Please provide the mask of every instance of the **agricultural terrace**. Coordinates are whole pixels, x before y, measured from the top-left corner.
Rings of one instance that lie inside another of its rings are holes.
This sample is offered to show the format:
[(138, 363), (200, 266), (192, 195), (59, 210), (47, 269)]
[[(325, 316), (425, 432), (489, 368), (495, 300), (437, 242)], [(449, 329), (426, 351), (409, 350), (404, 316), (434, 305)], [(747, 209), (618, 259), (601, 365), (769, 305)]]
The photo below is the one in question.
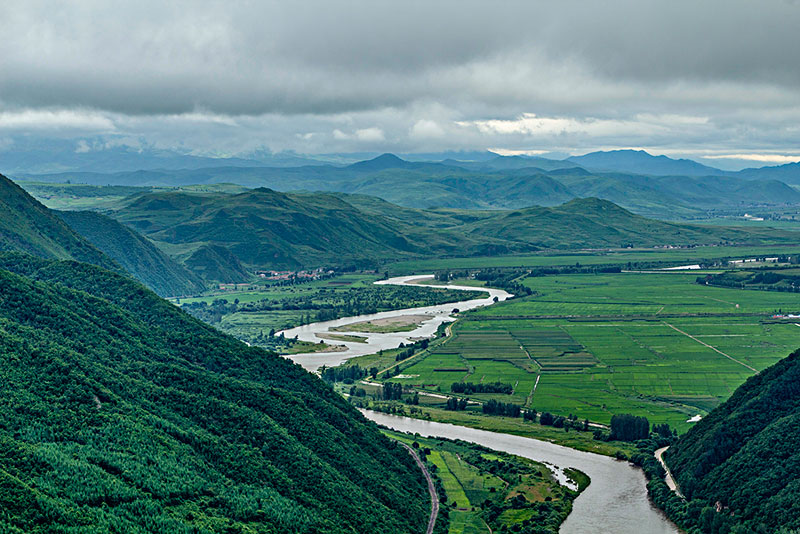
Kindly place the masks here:
[(479, 393), (469, 395), (473, 401), (495, 399), (561, 415), (570, 414), (607, 424), (613, 414), (632, 413), (685, 430), (691, 417), (708, 412), (732, 393), (744, 380), (789, 354), (800, 345), (800, 325), (771, 319), (774, 312), (800, 313), (800, 294), (751, 291), (697, 285), (696, 274), (625, 273), (592, 275), (564, 275), (528, 278), (522, 282), (537, 292), (532, 296), (509, 301), (468, 313), (453, 326), (453, 337), (424, 359), (403, 369), (401, 377), (394, 380), (425, 390), (449, 393), (453, 382), (491, 383), (498, 382), (513, 385), (513, 394)]

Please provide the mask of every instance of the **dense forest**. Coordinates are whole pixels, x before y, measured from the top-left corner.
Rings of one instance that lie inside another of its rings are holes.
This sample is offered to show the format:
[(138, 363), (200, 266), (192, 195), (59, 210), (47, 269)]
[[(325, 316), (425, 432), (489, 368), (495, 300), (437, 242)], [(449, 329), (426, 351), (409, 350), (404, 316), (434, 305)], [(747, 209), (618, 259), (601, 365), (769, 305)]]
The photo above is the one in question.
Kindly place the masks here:
[(734, 392), (730, 399), (715, 409), (678, 440), (665, 454), (665, 458), (687, 500), (685, 505), (671, 508), (672, 516), (692, 532), (727, 533), (796, 531), (800, 526), (800, 406), (800, 350), (748, 380)]
[(122, 270), (116, 263), (79, 235), (66, 224), (53, 212), (41, 204), (13, 182), (0, 174), (0, 250), (19, 250), (45, 258), (58, 259), (72, 259), (90, 263), (114, 270)]
[(0, 253), (0, 482), (0, 532), (272, 532), (421, 532), (430, 508), (423, 477), (406, 451), (388, 439), (323, 382), (292, 363), (262, 349), (248, 347), (193, 318), (131, 279), (85, 263), (43, 260), (21, 253)]
[(195, 274), (173, 260), (144, 237), (113, 219), (95, 212), (83, 211), (61, 211), (56, 212), (70, 227), (119, 264), (140, 281), (159, 295), (167, 297), (200, 294), (205, 288), (203, 281)]

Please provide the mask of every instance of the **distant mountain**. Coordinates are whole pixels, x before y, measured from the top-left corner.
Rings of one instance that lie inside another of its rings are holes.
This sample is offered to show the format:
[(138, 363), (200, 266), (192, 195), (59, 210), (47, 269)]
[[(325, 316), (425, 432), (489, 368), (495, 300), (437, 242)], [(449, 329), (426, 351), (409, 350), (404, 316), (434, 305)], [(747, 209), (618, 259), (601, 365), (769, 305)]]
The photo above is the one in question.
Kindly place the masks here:
[(614, 248), (630, 246), (647, 247), (680, 244), (715, 244), (725, 242), (753, 242), (769, 238), (769, 232), (763, 232), (759, 235), (726, 228), (714, 228), (670, 223), (646, 218), (632, 213), (611, 202), (595, 198), (574, 199), (562, 205), (548, 208), (538, 207), (499, 212), (485, 219), (465, 224), (463, 230), (470, 235), (480, 235), (500, 238), (510, 243), (509, 248), (515, 248), (513, 244), (522, 243), (541, 248)]
[(37, 201), (21, 188), (4, 176), (0, 175), (0, 250), (20, 250), (43, 258), (56, 259), (72, 259), (94, 264), (112, 270), (121, 270), (117, 264), (71, 228), (54, 213)]
[(181, 296), (198, 294), (204, 290), (204, 284), (201, 278), (177, 263), (146, 239), (130, 228), (102, 214), (86, 211), (61, 211), (55, 213), (74, 230), (115, 261), (136, 278), (161, 296)]
[(351, 534), (356, 532), (414, 534), (424, 531), (431, 505), (423, 475), (407, 451), (385, 436), (331, 387), (283, 357), (240, 342), (195, 319), (130, 278), (81, 262), (42, 260), (22, 253), (0, 253), (0, 421), (0, 531), (13, 533), (90, 532), (163, 533), (240, 532), (287, 534), (304, 533)]
[(800, 350), (774, 365), (749, 378), (729, 399), (711, 412), (680, 438), (665, 454), (665, 458), (683, 493), (688, 500), (688, 506), (679, 507), (677, 520), (694, 532), (793, 532), (800, 528), (800, 407)]
[(637, 171), (590, 170), (570, 160), (560, 161), (524, 156), (495, 157), (491, 160), (466, 162), (451, 160), (440, 162), (408, 161), (390, 153), (346, 166), (316, 165), (297, 167), (221, 167), (167, 171), (153, 170), (107, 174), (81, 173), (63, 173), (34, 177), (38, 181), (126, 185), (154, 187), (185, 187), (191, 185), (238, 184), (245, 187), (265, 187), (278, 191), (322, 191), (372, 195), (402, 206), (427, 208), (480, 209), (515, 209), (532, 206), (554, 206), (573, 198), (594, 197), (607, 199), (644, 216), (669, 219), (707, 217), (709, 213), (730, 215), (767, 207), (800, 203), (800, 196), (791, 188), (776, 182), (759, 189), (737, 174), (708, 175), (708, 168), (698, 167), (687, 160), (674, 160), (633, 151), (594, 154), (600, 159), (610, 156), (645, 161), (650, 166), (626, 165)]
[(173, 150), (160, 149), (152, 147), (134, 147), (115, 144), (113, 139), (89, 138), (77, 141), (72, 140), (15, 138), (14, 143), (4, 150), (0, 150), (0, 170), (12, 175), (76, 172), (113, 173), (117, 172), (160, 169), (164, 170), (193, 169), (226, 166), (251, 166), (290, 167), (320, 163), (316, 160), (287, 153), (272, 154), (264, 151), (254, 152), (247, 157), (210, 157), (183, 153)]
[(772, 166), (757, 168), (749, 168), (738, 172), (736, 175), (746, 179), (756, 180), (778, 180), (789, 184), (800, 185), (800, 162), (796, 162), (778, 166)]
[(578, 164), (589, 169), (660, 176), (719, 176), (728, 174), (727, 172), (686, 159), (673, 159), (663, 155), (654, 156), (642, 150), (615, 150), (594, 152), (580, 156), (571, 156), (568, 161)]

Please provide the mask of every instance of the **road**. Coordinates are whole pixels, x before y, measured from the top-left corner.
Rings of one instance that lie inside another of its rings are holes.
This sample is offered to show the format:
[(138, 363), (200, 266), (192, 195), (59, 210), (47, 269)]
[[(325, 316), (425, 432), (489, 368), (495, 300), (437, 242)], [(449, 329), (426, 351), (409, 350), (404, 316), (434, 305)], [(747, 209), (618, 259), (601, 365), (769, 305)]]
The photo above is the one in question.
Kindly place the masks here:
[(432, 478), (425, 465), (420, 458), (417, 452), (411, 447), (403, 443), (399, 443), (407, 449), (414, 459), (426, 478), (431, 499), (431, 511), (426, 533), (427, 534), (432, 534), (435, 525), (439, 510), (439, 498)]
[(664, 469), (666, 474), (665, 475), (665, 481), (669, 489), (676, 493), (679, 497), (684, 498), (673, 476), (668, 467), (663, 459), (663, 453), (670, 447), (664, 447), (655, 451), (655, 456)]

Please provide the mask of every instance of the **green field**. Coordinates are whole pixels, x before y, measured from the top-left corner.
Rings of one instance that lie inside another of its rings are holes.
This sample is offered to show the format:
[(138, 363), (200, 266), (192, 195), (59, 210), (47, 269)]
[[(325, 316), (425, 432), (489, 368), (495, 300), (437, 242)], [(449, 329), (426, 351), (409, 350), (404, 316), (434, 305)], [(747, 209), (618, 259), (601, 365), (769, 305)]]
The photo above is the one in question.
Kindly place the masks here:
[(658, 274), (624, 273), (597, 275), (563, 275), (523, 279), (536, 292), (535, 296), (512, 300), (466, 314), (453, 328), (454, 336), (421, 361), (403, 369), (403, 378), (392, 379), (423, 390), (449, 392), (453, 382), (491, 383), (499, 381), (513, 386), (513, 394), (472, 394), (471, 399), (485, 401), (492, 398), (562, 415), (572, 414), (606, 425), (614, 413), (633, 413), (646, 416), (653, 422), (666, 422), (682, 431), (689, 427), (688, 418), (705, 413), (727, 398), (745, 379), (789, 354), (800, 345), (800, 328), (792, 322), (778, 322), (770, 318), (779, 308), (785, 313), (800, 313), (800, 294), (763, 292), (711, 287), (695, 283), (696, 274)]
[(629, 262), (661, 262), (674, 264), (695, 263), (702, 259), (743, 258), (757, 256), (767, 256), (796, 253), (800, 252), (800, 246), (792, 245), (783, 246), (711, 246), (669, 249), (660, 248), (640, 249), (624, 249), (604, 251), (577, 251), (573, 253), (555, 252), (546, 252), (524, 255), (488, 256), (442, 258), (404, 261), (388, 264), (386, 268), (392, 276), (431, 272), (450, 269), (476, 269), (506, 267), (520, 267), (525, 268), (563, 266), (570, 266), (579, 263), (586, 266), (608, 264), (623, 264)]
[[(441, 502), (439, 522), (448, 522), (448, 534), (490, 534), (495, 531), (504, 531), (526, 520), (534, 521), (541, 529), (536, 532), (556, 532), (570, 510), (572, 501), (588, 484), (588, 477), (575, 470), (568, 475), (579, 485), (579, 492), (560, 485), (550, 470), (543, 464), (528, 459), (489, 450), (479, 446), (435, 438), (424, 438), (384, 430), (388, 436), (409, 445), (416, 443), (431, 472), (440, 482), (446, 496)], [(511, 504), (515, 496), (519, 502)]]

